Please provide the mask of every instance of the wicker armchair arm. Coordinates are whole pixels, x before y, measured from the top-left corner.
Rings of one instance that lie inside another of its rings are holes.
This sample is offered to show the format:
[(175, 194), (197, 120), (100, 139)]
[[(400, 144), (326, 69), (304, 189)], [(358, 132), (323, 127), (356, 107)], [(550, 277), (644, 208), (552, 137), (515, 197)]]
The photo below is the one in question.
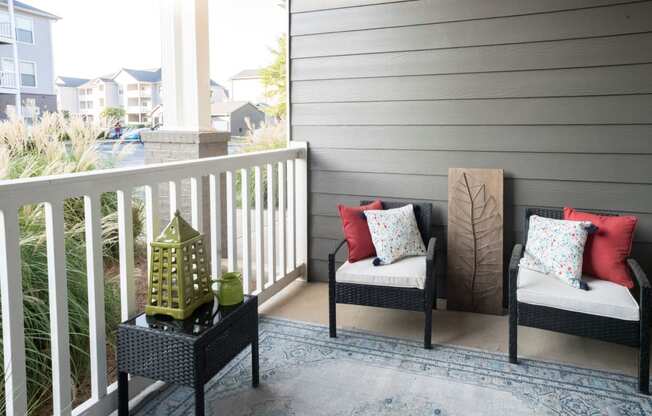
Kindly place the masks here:
[(647, 310), (649, 305), (650, 298), (650, 294), (651, 286), (646, 274), (636, 260), (632, 258), (628, 258), (627, 261), (629, 267), (635, 279), (637, 285), (639, 289), (639, 298), (640, 306), (641, 310)]
[(436, 261), (436, 237), (431, 237), (428, 243), (426, 258), (426, 280), (425, 284), (426, 300), (427, 304), (432, 308), (432, 304), (436, 302), (437, 290), (437, 285), (435, 269)]
[(329, 278), (329, 281), (333, 282), (334, 284), (335, 280), (335, 258), (337, 253), (346, 242), (346, 239), (343, 239), (337, 246), (333, 252), (328, 255)]
[(636, 260), (632, 258), (628, 258), (627, 261), (629, 267), (633, 274), (638, 286), (642, 289), (644, 288), (649, 290), (651, 286), (646, 274)]
[(346, 239), (343, 239), (336, 247), (334, 251), (333, 252), (329, 254), (329, 261), (331, 256), (334, 258), (332, 259), (334, 259), (337, 253), (347, 241)]
[(510, 260), (509, 267), (509, 271), (510, 273), (514, 272), (518, 272), (519, 263), (521, 258), (523, 257), (524, 247), (522, 244), (515, 244), (514, 249), (513, 247), (512, 254)]
[(510, 294), (513, 290), (515, 293), (517, 286), (517, 281), (519, 262), (523, 255), (524, 248), (522, 244), (516, 244), (513, 249), (509, 265), (509, 288)]

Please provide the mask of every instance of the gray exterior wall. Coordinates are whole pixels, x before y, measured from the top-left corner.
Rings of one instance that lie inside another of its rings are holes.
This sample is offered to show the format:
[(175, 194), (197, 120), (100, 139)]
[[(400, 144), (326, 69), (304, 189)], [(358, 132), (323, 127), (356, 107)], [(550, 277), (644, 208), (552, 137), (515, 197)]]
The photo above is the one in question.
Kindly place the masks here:
[[(21, 92), (27, 94), (40, 94), (55, 95), (54, 82), (55, 77), (54, 73), (51, 30), (51, 26), (54, 22), (47, 18), (20, 12), (16, 12), (16, 16), (23, 16), (32, 19), (34, 24), (34, 44), (29, 44), (18, 42), (18, 57), (19, 61), (28, 61), (36, 63), (36, 88), (22, 87)], [(12, 45), (8, 44), (0, 45), (0, 58), (4, 57), (13, 58)]]
[(440, 272), (444, 270), (447, 215), (447, 172), (450, 167), (504, 168), (505, 174), (505, 254), (522, 238), (524, 209), (528, 206), (571, 207), (631, 213), (640, 217), (633, 253), (652, 275), (652, 1), (630, 3), (616, 0), (432, 0), (398, 1), (351, 0), (293, 0), (291, 6), (291, 91), (293, 140), (310, 142), (310, 276), (314, 281), (327, 279), (327, 255), (342, 236), (336, 204), (353, 204), (368, 198), (425, 200), (432, 202), (435, 212), (435, 234), (438, 238)]
[(253, 126), (258, 126), (265, 121), (265, 113), (251, 104), (247, 104), (242, 107), (232, 112), (230, 116), (230, 120), (231, 136), (245, 136), (249, 129), (245, 120), (248, 119)]

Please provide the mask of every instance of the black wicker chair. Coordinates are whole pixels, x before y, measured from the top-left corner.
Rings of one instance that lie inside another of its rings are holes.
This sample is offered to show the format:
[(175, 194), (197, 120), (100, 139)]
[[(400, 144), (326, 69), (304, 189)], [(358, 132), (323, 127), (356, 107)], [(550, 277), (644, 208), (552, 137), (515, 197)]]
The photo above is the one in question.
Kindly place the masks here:
[[(343, 240), (329, 256), (329, 317), (330, 337), (336, 337), (336, 304), (339, 303), (418, 311), (425, 312), (424, 348), (432, 349), (431, 338), (432, 314), (433, 304), (436, 308), (435, 249), (436, 239), (431, 237), (432, 217), (432, 204), (412, 203), (421, 236), (427, 248), (426, 263), (426, 272), (424, 289), (373, 285), (353, 283), (336, 282), (335, 255), (347, 240)], [(402, 207), (412, 202), (383, 202), (383, 208), (388, 209)], [(360, 205), (366, 205), (372, 201), (362, 201)]]
[[(569, 334), (593, 338), (605, 341), (639, 348), (639, 391), (644, 394), (649, 394), (649, 306), (650, 284), (645, 274), (635, 259), (628, 259), (629, 268), (634, 278), (638, 295), (639, 320), (627, 320), (576, 312), (545, 306), (534, 305), (529, 303), (520, 302), (517, 296), (519, 267), (519, 262), (523, 255), (524, 248), (523, 244), (516, 244), (513, 250), (509, 268), (509, 359), (511, 363), (517, 363), (517, 326), (520, 325)], [(559, 219), (563, 218), (563, 210), (536, 208), (527, 208), (526, 213), (525, 224), (526, 242), (530, 215)]]

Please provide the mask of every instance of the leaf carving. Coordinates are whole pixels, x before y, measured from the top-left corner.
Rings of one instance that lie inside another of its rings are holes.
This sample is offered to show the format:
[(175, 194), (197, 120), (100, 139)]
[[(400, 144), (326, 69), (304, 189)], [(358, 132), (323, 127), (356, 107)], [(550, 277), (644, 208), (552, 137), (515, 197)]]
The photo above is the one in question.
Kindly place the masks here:
[(455, 208), (449, 212), (449, 222), (454, 225), (455, 239), (455, 244), (448, 248), (452, 251), (453, 261), (449, 262), (455, 283), (462, 285), (464, 294), (470, 294), (470, 310), (477, 311), (482, 299), (495, 294), (498, 284), (502, 285), (502, 279), (499, 284), (496, 280), (501, 278), (502, 272), (502, 211), (494, 196), (489, 195), (485, 183), (473, 184), (466, 172), (462, 172), (459, 178), (452, 186), (450, 198), (450, 203), (454, 204)]

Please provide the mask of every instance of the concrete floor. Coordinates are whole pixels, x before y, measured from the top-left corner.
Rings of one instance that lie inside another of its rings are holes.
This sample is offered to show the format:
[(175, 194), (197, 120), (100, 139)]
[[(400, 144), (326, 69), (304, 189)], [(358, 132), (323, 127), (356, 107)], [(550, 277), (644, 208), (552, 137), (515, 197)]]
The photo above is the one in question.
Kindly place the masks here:
[[(519, 357), (565, 363), (589, 368), (613, 371), (633, 376), (637, 376), (638, 356), (637, 349), (594, 340), (523, 327), (519, 327)], [(455, 345), (495, 352), (507, 353), (508, 343), (508, 317), (439, 310), (433, 312), (433, 343)], [(422, 313), (349, 305), (337, 305), (338, 328), (363, 330), (385, 335), (418, 340), (422, 340), (423, 332), (423, 317)], [(296, 281), (260, 307), (263, 315), (328, 325), (328, 288), (326, 283), (308, 283), (301, 281)]]

